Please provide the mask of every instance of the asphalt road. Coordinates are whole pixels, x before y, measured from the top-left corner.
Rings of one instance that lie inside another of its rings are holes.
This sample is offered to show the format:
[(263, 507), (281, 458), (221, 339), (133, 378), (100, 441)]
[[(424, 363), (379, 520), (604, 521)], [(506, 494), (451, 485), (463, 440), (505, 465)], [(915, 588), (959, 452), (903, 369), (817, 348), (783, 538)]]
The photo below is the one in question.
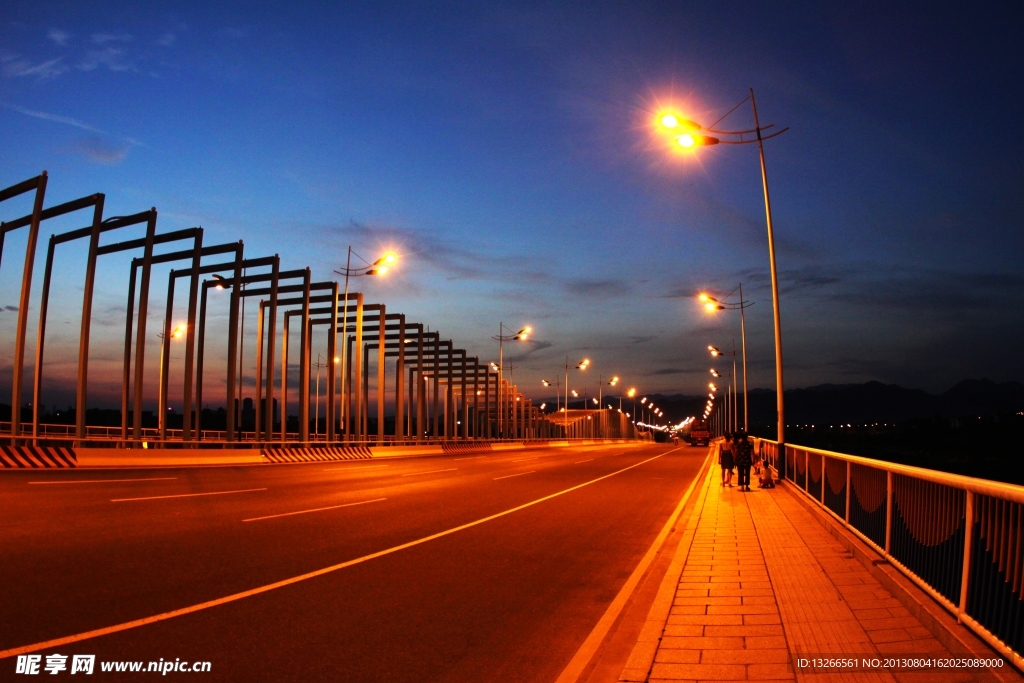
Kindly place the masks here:
[[(168, 673), (214, 681), (553, 681), (576, 652), (660, 531), (703, 462), (705, 448), (604, 445), (395, 460), (243, 467), (0, 472), (0, 651), (113, 626), (224, 598), (392, 549), (359, 562), (249, 596), (106, 635), (41, 650), (40, 654), (94, 654), (98, 661), (210, 661), (212, 671), (202, 674)], [(0, 659), (0, 679), (14, 679), (15, 658)], [(122, 672), (108, 679), (133, 678)]]

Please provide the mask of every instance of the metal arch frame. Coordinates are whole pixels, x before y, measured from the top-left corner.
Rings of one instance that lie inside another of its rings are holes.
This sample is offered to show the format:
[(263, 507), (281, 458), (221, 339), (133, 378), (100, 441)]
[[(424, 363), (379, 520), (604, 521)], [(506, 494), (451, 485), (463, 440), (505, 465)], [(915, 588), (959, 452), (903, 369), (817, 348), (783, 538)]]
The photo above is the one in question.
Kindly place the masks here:
[(40, 175), (0, 191), (0, 203), (35, 189), (36, 193), (33, 204), (33, 211), (22, 224), (23, 218), (10, 223), (0, 223), (0, 260), (2, 260), (3, 243), (6, 233), (27, 225), (29, 230), (22, 276), (15, 341), (15, 352), (12, 381), (11, 426), (12, 444), (16, 444), (19, 435), (24, 365), (24, 352), (32, 276), (40, 223), (43, 218), (43, 206), (48, 177), (45, 169)]

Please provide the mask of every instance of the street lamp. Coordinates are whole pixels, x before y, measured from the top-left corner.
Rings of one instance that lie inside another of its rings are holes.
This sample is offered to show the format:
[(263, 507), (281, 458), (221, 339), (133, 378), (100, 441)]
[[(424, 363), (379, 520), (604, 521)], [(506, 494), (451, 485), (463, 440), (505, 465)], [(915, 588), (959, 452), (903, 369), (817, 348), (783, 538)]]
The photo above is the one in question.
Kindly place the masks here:
[[(566, 402), (565, 406), (568, 410), (568, 396), (569, 390), (568, 371), (571, 366), (568, 360), (568, 356), (566, 356), (566, 361), (564, 365), (565, 371)], [(588, 368), (590, 361), (588, 358), (584, 358), (575, 365), (574, 368), (579, 370), (584, 371)]]
[[(499, 362), (496, 368), (499, 374), (498, 411), (499, 409), (499, 435), (503, 435), (504, 413), (503, 399), (504, 393), (500, 388), (503, 380), (503, 345), (504, 341), (526, 341), (532, 332), (532, 328), (529, 325), (521, 329), (514, 335), (508, 335), (504, 334), (505, 329), (503, 323), (499, 322), (499, 334), (491, 338), (499, 342)], [(508, 328), (510, 332), (512, 328)]]
[[(754, 119), (754, 129), (735, 131), (719, 130), (715, 128), (725, 117), (721, 118), (709, 127), (705, 127), (693, 121), (681, 117), (673, 112), (664, 112), (657, 117), (659, 129), (674, 140), (676, 149), (693, 149), (698, 146), (721, 144), (751, 144), (756, 142), (758, 146), (765, 204), (774, 320), (774, 333), (776, 364), (777, 428), (778, 454), (780, 471), (785, 471), (785, 437), (783, 363), (778, 278), (769, 190), (763, 145), (763, 141), (787, 132), (788, 127), (764, 136), (762, 132), (772, 128), (774, 124), (760, 126), (753, 89), (751, 88), (747, 97), (726, 114), (727, 116), (749, 99)], [(724, 137), (720, 138), (696, 134), (700, 130)]]
[[(342, 350), (340, 366), (337, 370), (343, 379), (345, 375), (347, 361), (348, 313), (349, 283), (350, 277), (381, 275), (387, 274), (390, 266), (397, 261), (397, 256), (392, 252), (387, 252), (370, 264), (357, 253), (356, 257), (362, 261), (364, 265), (352, 267), (351, 262), (354, 252), (350, 244), (348, 250), (346, 266), (342, 269), (332, 271), (345, 277), (343, 304), (343, 337), (346, 341), (342, 345)], [(340, 410), (345, 411), (345, 384), (344, 378), (341, 383), (341, 393)], [(348, 426), (349, 417), (346, 413), (345, 418), (345, 437), (347, 442), (349, 436)], [(334, 329), (333, 334), (337, 335), (338, 330)], [(381, 349), (382, 358), (385, 350)], [(383, 319), (380, 324), (384, 325)]]
[[(730, 352), (723, 352), (711, 344), (707, 347), (713, 357), (726, 356), (732, 355), (733, 361), (733, 373), (725, 377), (731, 376), (733, 380), (732, 393), (732, 423), (733, 431), (738, 430), (738, 415), (736, 398), (737, 392), (737, 383), (736, 360), (737, 353), (735, 349), (735, 345), (733, 340), (733, 350)], [(727, 384), (726, 401), (726, 416), (728, 422), (729, 413), (728, 386)]]
[[(720, 301), (703, 292), (699, 296), (699, 300), (704, 303), (705, 309), (713, 313), (719, 310), (739, 310), (741, 314), (741, 345), (743, 362), (744, 408), (744, 432), (749, 431), (748, 395), (747, 374), (747, 357), (745, 327), (745, 309), (756, 303), (743, 300), (742, 283), (738, 285), (739, 302)], [(731, 292), (726, 298), (732, 294)]]

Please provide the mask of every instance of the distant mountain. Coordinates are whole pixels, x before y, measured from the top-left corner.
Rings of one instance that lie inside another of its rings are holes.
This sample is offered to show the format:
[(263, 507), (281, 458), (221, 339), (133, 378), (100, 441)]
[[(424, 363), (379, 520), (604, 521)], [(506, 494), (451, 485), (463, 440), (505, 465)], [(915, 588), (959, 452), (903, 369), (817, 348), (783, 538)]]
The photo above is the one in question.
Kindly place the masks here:
[[(895, 385), (873, 381), (862, 384), (826, 384), (786, 391), (786, 422), (792, 424), (889, 423), (912, 419), (938, 416), (948, 418), (1000, 414), (1024, 411), (1024, 384), (1017, 382), (997, 383), (987, 379), (963, 380), (944, 393), (936, 395), (917, 389), (908, 389)], [(676, 395), (655, 395), (650, 397), (674, 423), (690, 415), (700, 415), (707, 398)], [(748, 392), (751, 424), (772, 424), (775, 420), (775, 391), (768, 389), (752, 389)]]

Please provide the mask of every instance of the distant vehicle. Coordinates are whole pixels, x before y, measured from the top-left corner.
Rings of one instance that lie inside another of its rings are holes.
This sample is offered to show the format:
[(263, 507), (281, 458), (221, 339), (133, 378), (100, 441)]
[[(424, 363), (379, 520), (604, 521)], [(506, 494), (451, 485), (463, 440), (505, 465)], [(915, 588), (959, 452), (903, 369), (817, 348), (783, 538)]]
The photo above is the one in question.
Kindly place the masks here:
[(710, 442), (710, 432), (706, 421), (700, 420), (694, 420), (690, 426), (690, 444), (698, 446), (708, 446)]

